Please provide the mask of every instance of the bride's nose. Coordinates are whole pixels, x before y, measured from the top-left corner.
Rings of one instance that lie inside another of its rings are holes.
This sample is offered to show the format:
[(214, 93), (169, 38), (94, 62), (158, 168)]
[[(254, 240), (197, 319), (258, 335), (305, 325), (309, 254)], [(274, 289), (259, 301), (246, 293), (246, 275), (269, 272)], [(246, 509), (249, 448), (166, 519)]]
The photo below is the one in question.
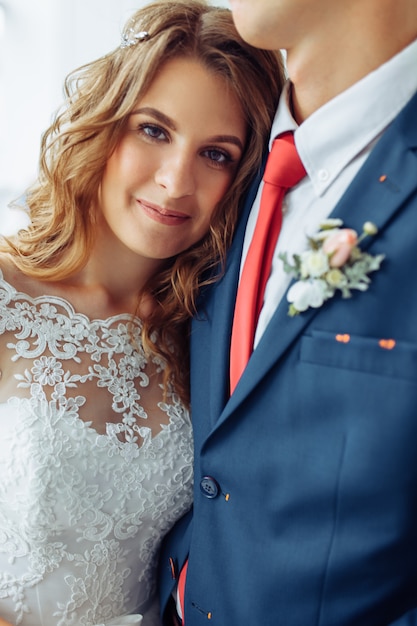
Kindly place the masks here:
[(196, 183), (195, 162), (189, 152), (185, 150), (181, 151), (175, 150), (163, 160), (156, 172), (155, 177), (155, 181), (165, 189), (170, 198), (180, 198), (186, 196), (194, 195), (196, 188)]

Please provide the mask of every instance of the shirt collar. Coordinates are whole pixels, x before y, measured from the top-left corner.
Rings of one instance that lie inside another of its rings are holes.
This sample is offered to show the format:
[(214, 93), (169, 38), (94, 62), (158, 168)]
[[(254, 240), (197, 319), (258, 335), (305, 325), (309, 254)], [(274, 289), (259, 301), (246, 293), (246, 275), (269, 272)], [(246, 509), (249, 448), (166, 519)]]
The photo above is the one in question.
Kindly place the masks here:
[(393, 120), (417, 90), (417, 40), (387, 62), (317, 110), (298, 127), (291, 113), (289, 100), (290, 86), (289, 82), (285, 85), (272, 127), (270, 144), (276, 136), (287, 131), (295, 131), (295, 143), (301, 159), (317, 195), (322, 195), (347, 165), (351, 161), (378, 139), (380, 135)]

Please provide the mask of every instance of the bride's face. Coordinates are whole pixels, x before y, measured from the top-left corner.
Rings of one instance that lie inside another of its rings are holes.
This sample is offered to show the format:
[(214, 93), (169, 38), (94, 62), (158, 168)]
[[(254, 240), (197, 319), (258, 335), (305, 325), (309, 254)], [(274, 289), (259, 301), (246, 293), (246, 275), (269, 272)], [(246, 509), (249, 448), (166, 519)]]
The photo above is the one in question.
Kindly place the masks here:
[(136, 105), (129, 118), (127, 129), (118, 146), (107, 162), (100, 193), (101, 208), (106, 224), (116, 239), (138, 255), (157, 260), (169, 258), (188, 248), (201, 239), (207, 232), (216, 207), (230, 186), (243, 153), (246, 137), (246, 123), (238, 100), (224, 79), (208, 70), (197, 61), (187, 58), (175, 58), (164, 65), (146, 93)]

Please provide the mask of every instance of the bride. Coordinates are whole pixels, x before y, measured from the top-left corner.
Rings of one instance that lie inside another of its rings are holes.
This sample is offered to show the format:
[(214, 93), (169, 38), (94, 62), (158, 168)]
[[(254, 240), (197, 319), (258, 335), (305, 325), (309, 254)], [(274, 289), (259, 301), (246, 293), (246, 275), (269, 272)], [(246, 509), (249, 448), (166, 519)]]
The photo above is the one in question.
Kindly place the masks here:
[[(11, 624), (26, 626), (160, 625), (154, 578), (161, 538), (191, 506), (193, 445), (188, 403), (188, 321), (193, 312), (195, 298), (216, 259), (223, 256), (232, 234), (238, 203), (249, 178), (258, 167), (279, 92), (276, 54), (250, 48), (237, 35), (229, 12), (199, 2), (166, 1), (153, 3), (135, 14), (124, 30), (121, 47), (74, 73), (66, 83), (66, 104), (43, 137), (39, 179), (24, 196), (31, 223), (14, 237), (2, 239), (0, 261), (0, 615)], [(267, 94), (264, 84), (276, 85)]]

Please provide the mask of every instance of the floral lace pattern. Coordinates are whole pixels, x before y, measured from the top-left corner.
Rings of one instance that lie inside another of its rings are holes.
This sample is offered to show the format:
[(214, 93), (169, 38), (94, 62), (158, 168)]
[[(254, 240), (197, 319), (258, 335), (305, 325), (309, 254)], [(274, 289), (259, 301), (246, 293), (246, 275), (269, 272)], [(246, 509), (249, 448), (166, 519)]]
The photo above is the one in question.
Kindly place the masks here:
[(192, 483), (192, 436), (189, 415), (173, 391), (164, 397), (160, 380), (164, 365), (159, 359), (147, 359), (140, 345), (140, 321), (118, 316), (104, 320), (91, 320), (75, 311), (67, 301), (54, 297), (33, 298), (17, 292), (0, 274), (0, 366), (4, 373), (0, 386), (0, 615), (15, 624), (26, 626), (89, 626), (108, 623), (118, 616), (134, 613), (143, 613), (143, 626), (155, 626), (160, 623), (154, 601), (156, 556), (163, 535), (191, 505)]

